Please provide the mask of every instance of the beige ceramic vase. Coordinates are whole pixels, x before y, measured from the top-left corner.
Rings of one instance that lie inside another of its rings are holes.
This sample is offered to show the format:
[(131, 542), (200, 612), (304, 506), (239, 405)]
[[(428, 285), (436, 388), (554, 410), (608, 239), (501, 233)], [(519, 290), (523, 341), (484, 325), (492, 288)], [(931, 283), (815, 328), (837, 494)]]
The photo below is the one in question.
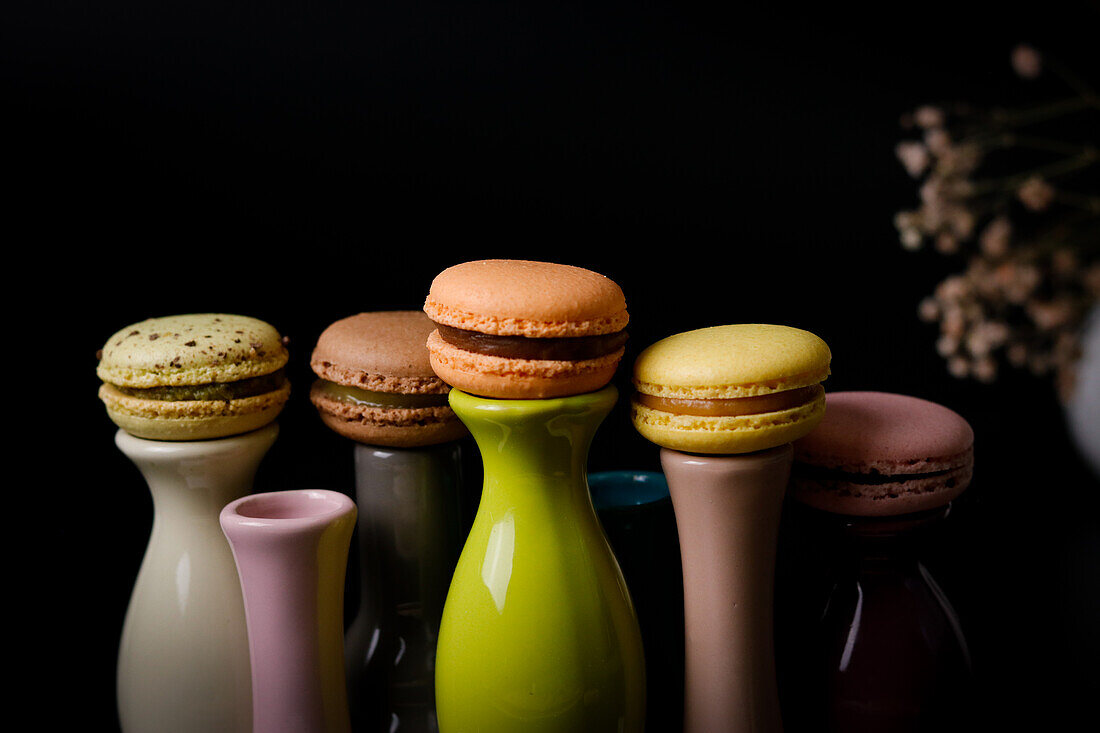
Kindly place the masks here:
[(711, 456), (687, 454), (663, 448), (660, 453), (675, 511), (682, 556), (685, 611), (685, 733), (780, 733), (782, 727), (776, 682), (772, 617), (775, 561), (780, 515), (793, 453), (791, 445), (741, 455)]
[(155, 515), (149, 543), (132, 593), (123, 628), (118, 660), (117, 697), (120, 722), (124, 733), (246, 733), (252, 730), (252, 714), (249, 649), (241, 586), (232, 553), (219, 523), (219, 512), (228, 503), (249, 493), (258, 464), (276, 439), (278, 428), (273, 424), (254, 432), (222, 439), (187, 442), (168, 442), (140, 439), (120, 430), (116, 436), (116, 446), (138, 466), (151, 491)]

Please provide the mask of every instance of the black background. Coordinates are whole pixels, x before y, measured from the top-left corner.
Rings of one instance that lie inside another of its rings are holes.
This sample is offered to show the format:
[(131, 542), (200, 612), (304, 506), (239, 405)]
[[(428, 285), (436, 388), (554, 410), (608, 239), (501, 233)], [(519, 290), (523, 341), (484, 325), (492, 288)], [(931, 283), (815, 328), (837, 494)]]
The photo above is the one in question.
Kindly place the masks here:
[[(72, 702), (52, 708), (59, 721), (114, 726), (114, 661), (124, 610), (149, 532), (152, 506), (140, 475), (112, 445), (114, 429), (96, 398), (95, 353), (113, 331), (145, 317), (195, 311), (239, 312), (268, 320), (291, 339), (293, 394), (278, 441), (259, 472), (257, 489), (352, 488), (350, 447), (322, 427), (307, 399), (311, 345), (328, 322), (359, 311), (420, 307), (433, 275), (453, 263), (488, 257), (542, 259), (590, 267), (621, 283), (632, 315), (627, 366), (642, 347), (676, 331), (731, 322), (776, 322), (810, 329), (829, 342), (835, 357), (827, 389), (880, 389), (926, 397), (951, 406), (971, 421), (977, 434), (977, 474), (927, 563), (961, 616), (978, 673), (977, 707), (992, 720), (1070, 720), (1100, 692), (1097, 483), (1073, 452), (1050, 384), (1011, 372), (991, 386), (952, 379), (934, 349), (936, 327), (917, 320), (916, 303), (962, 261), (900, 249), (893, 212), (914, 205), (917, 187), (893, 157), (901, 113), (923, 102), (1023, 103), (1050, 95), (1014, 78), (1007, 61), (1012, 46), (1026, 40), (1097, 79), (1097, 4), (970, 5), (946, 3), (807, 11), (786, 3), (767, 10), (690, 1), (588, 2), (363, 2), (334, 3), (8, 3), (0, 34), (0, 69), (7, 127), (10, 241), (20, 258), (9, 272), (9, 291), (30, 293), (34, 349), (52, 398), (67, 401), (62, 420), (36, 400), (34, 438), (57, 436), (29, 498), (51, 519), (37, 532), (34, 575), (52, 592), (41, 596), (48, 644), (38, 685)], [(658, 468), (656, 449), (636, 435), (621, 403), (602, 429), (591, 456), (591, 469)], [(615, 380), (627, 393), (628, 367)]]

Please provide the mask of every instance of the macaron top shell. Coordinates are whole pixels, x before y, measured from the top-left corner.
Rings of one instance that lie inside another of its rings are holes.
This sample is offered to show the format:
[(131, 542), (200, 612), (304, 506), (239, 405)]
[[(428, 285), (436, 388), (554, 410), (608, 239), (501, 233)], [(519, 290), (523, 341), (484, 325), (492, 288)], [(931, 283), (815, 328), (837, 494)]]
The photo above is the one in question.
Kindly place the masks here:
[(336, 383), (368, 390), (409, 394), (444, 394), (450, 389), (432, 370), (425, 344), (435, 325), (422, 311), (386, 311), (359, 314), (334, 322), (321, 334), (311, 357), (311, 368), (321, 378)]
[(957, 468), (972, 460), (974, 433), (968, 422), (956, 412), (939, 404), (911, 396), (880, 392), (852, 391), (826, 394), (826, 416), (816, 430), (795, 443), (795, 460), (810, 465), (844, 472), (890, 475), (920, 474)]
[(481, 260), (456, 265), (442, 272), (434, 279), (423, 309), (434, 322), (455, 328), (493, 335), (551, 338), (601, 335), (621, 331), (629, 321), (624, 294), (619, 286), (607, 277), (583, 268), (560, 264), (518, 260)]
[(289, 355), (279, 334), (272, 326), (258, 319), (230, 314), (208, 313), (152, 318), (121, 329), (108, 340), (102, 351), (96, 374), (105, 382), (129, 388), (194, 385), (236, 381), (271, 374), (286, 365)]
[(699, 329), (674, 335), (657, 342), (643, 351), (635, 362), (633, 376), (634, 386), (641, 393), (660, 397), (680, 399), (729, 399), (762, 395), (818, 384), (830, 374), (831, 351), (823, 340), (810, 332), (786, 326), (762, 324), (736, 324)]

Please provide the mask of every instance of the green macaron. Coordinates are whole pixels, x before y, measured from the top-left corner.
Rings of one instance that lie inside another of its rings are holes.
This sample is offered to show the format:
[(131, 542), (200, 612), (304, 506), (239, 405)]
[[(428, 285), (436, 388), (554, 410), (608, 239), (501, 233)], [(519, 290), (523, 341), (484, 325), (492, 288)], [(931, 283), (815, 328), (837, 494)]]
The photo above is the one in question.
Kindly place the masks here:
[(272, 326), (255, 318), (226, 314), (191, 314), (148, 319), (123, 328), (109, 338), (99, 355), (97, 374), (103, 382), (98, 393), (112, 421), (128, 433), (141, 438), (174, 441), (218, 438), (255, 430), (273, 421), (286, 403), (291, 388), (283, 370), (289, 358), (283, 338)]

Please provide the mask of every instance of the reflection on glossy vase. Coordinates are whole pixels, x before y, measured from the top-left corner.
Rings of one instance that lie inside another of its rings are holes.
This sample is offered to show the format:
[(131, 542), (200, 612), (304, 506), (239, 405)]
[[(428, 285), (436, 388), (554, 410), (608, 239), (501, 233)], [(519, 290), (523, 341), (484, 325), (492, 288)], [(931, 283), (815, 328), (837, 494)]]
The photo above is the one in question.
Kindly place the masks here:
[(819, 519), (842, 531), (834, 583), (820, 624), (816, 686), (823, 698), (817, 702), (823, 718), (814, 723), (817, 730), (893, 733), (957, 729), (966, 715), (971, 665), (967, 645), (954, 609), (919, 558), (920, 541), (946, 514), (945, 508), (918, 515), (869, 519), (823, 516)]
[(588, 450), (596, 429), (614, 405), (618, 392), (611, 386), (597, 392), (563, 398), (539, 400), (500, 400), (479, 398), (453, 389), (450, 404), (474, 435), (486, 469), (481, 502), (447, 596), (437, 654), (436, 694), (440, 728), (443, 733), (537, 733), (614, 732), (637, 733), (644, 725), (645, 678), (640, 632), (625, 582), (596, 517), (588, 491), (585, 469)]
[(254, 733), (346, 733), (350, 728), (343, 660), (343, 597), (348, 549), (355, 522), (356, 508), (351, 499), (336, 491), (300, 490), (256, 494), (228, 503), (221, 512), (220, 524), (231, 545), (240, 576), (244, 599), (252, 674)]
[(417, 448), (387, 448), (356, 444), (355, 449), (356, 494), (359, 511), (360, 606), (344, 643), (353, 726), (356, 730), (401, 733), (432, 733), (437, 730), (434, 692), (435, 652), (444, 601), (461, 546), (460, 521), (460, 446), (455, 443)]
[(248, 493), (260, 461), (275, 440), (279, 429), (273, 424), (254, 432), (222, 439), (190, 442), (165, 442), (137, 438), (119, 430), (115, 444), (139, 467), (153, 496), (154, 520), (149, 543), (132, 593), (123, 628), (118, 661), (117, 687), (120, 724), (125, 733), (252, 731), (250, 671), (245, 618), (239, 579), (231, 552), (217, 520), (223, 505)]

